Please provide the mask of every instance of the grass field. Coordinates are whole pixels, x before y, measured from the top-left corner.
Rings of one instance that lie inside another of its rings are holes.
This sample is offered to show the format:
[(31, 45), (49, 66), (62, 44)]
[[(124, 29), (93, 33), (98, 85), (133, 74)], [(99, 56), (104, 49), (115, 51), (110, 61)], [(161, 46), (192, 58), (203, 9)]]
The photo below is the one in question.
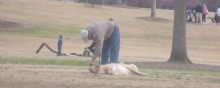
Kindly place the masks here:
[[(92, 74), (88, 72), (88, 66), (91, 58), (87, 57), (68, 57), (70, 56), (58, 57), (44, 47), (39, 54), (35, 54), (35, 52), (44, 41), (52, 48), (56, 50), (56, 45), (60, 34), (64, 34), (62, 53), (69, 53), (73, 52), (82, 54), (84, 48), (90, 45), (92, 41), (85, 44), (80, 38), (79, 33), (88, 25), (93, 22), (104, 20), (108, 20), (111, 16), (120, 27), (121, 37), (120, 62), (144, 62), (167, 61), (170, 56), (172, 43), (173, 21), (174, 11), (158, 9), (156, 11), (156, 17), (159, 17), (171, 20), (169, 21), (158, 21), (137, 19), (140, 17), (150, 16), (151, 9), (143, 8), (123, 8), (107, 6), (101, 6), (101, 8), (97, 8), (85, 7), (83, 3), (62, 2), (55, 0), (0, 0), (0, 20), (15, 22), (23, 25), (20, 29), (16, 29), (0, 30), (0, 88), (80, 88), (149, 88), (220, 88), (220, 71), (197, 70), (183, 69), (154, 68), (140, 67), (140, 70), (149, 74), (149, 76), (120, 76), (98, 75)], [(187, 23), (187, 41), (188, 55), (192, 62), (198, 64), (204, 64), (220, 66), (220, 34), (220, 27), (212, 24), (210, 18), (215, 14), (210, 12), (207, 16), (208, 25), (196, 25), (192, 23)], [(98, 60), (96, 60), (96, 64), (98, 64)]]

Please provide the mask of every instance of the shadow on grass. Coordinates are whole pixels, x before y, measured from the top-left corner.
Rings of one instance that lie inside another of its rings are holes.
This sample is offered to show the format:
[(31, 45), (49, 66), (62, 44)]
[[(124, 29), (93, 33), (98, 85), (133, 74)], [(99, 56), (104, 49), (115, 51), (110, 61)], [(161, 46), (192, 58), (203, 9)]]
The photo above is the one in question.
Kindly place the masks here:
[(187, 69), (202, 70), (209, 70), (216, 71), (220, 71), (220, 66), (216, 66), (203, 64), (178, 64), (174, 63), (162, 62), (128, 62), (126, 63), (131, 63), (136, 65), (140, 67), (144, 67), (157, 68), (164, 68), (179, 69)]
[(153, 17), (155, 18), (149, 17), (137, 17), (135, 18), (140, 19), (152, 22), (172, 22), (172, 20), (158, 17)]
[[(15, 57), (5, 58), (0, 57), (0, 64), (24, 64), (39, 65), (58, 65), (73, 66), (88, 66), (89, 64), (90, 59), (86, 60), (88, 59), (79, 58), (81, 59), (76, 58), (72, 59), (67, 59), (63, 58), (61, 59), (57, 58), (56, 60), (56, 58), (54, 59), (38, 58), (19, 58)], [(96, 61), (95, 64), (98, 64), (98, 61)]]

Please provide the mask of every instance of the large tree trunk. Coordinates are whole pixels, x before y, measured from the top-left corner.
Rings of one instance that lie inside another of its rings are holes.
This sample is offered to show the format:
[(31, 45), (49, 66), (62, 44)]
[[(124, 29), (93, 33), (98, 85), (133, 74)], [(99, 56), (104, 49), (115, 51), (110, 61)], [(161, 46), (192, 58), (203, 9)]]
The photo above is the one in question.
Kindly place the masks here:
[(185, 15), (186, 7), (186, 0), (174, 0), (175, 9), (174, 12), (174, 21), (173, 38), (172, 47), (171, 56), (169, 60), (166, 62), (177, 63), (184, 63), (184, 64), (188, 63), (192, 63), (190, 59), (188, 57), (187, 53), (186, 36), (186, 13)]
[(154, 18), (156, 14), (155, 15), (156, 5), (156, 0), (153, 0), (151, 11), (151, 17), (153, 17)]

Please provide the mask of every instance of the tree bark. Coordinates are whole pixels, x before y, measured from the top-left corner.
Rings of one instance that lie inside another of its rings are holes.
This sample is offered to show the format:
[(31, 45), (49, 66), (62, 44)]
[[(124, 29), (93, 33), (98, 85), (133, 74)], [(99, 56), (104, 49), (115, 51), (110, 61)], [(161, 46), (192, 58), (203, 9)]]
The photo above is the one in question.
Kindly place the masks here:
[(172, 48), (171, 55), (168, 61), (166, 62), (177, 63), (184, 63), (182, 64), (192, 63), (192, 62), (188, 57), (187, 52), (186, 35), (186, 13), (185, 15), (186, 7), (186, 0), (174, 0), (175, 9), (174, 12), (174, 20), (173, 33), (173, 37)]
[(155, 15), (156, 5), (156, 0), (153, 0), (151, 11), (151, 17), (154, 18), (156, 14)]

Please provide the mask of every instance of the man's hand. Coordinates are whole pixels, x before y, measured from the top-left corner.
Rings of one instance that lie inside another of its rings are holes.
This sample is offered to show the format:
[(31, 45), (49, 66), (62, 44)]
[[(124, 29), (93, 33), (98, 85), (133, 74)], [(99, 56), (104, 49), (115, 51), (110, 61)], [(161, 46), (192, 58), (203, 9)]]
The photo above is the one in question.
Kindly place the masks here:
[(92, 66), (94, 65), (94, 62), (96, 58), (92, 58), (89, 65)]
[(92, 66), (94, 65), (94, 62), (91, 61), (89, 65)]

